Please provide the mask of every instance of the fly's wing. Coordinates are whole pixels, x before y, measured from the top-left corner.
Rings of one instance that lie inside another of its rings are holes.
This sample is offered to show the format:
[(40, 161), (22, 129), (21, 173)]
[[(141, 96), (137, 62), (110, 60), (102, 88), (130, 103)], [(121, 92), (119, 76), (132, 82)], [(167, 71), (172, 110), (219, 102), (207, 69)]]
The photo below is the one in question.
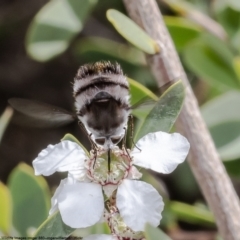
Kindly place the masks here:
[(156, 102), (150, 101), (146, 104), (140, 104), (140, 110), (138, 110), (139, 107), (135, 108), (137, 109), (132, 111), (134, 115), (137, 110), (138, 116), (136, 117), (140, 117), (140, 122), (137, 129), (135, 133), (134, 142), (135, 142), (145, 135), (151, 132), (155, 132), (160, 131), (169, 132), (177, 118), (182, 106), (184, 98), (184, 87), (181, 81), (177, 81), (170, 86), (159, 98)]
[(17, 124), (23, 126), (27, 127), (44, 128), (54, 128), (62, 126), (68, 124), (72, 122), (76, 119), (75, 115), (63, 109), (44, 103), (36, 101), (26, 99), (16, 98), (12, 98), (8, 100), (8, 101), (15, 111), (12, 121)]

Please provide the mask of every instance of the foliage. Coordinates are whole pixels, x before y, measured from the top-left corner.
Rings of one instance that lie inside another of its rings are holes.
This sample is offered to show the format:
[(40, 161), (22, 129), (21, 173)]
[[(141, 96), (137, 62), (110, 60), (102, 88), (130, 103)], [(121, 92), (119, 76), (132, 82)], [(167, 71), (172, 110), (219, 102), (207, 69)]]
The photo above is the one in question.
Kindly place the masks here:
[[(144, 59), (144, 53), (152, 54), (161, 51), (154, 39), (150, 38), (146, 33), (122, 13), (113, 9), (102, 12), (100, 1), (94, 0), (79, 1), (71, 0), (51, 0), (36, 14), (31, 23), (26, 34), (26, 50), (30, 57), (43, 63), (54, 61), (67, 51), (77, 63), (97, 61), (101, 59), (119, 62), (128, 76), (132, 95), (131, 102), (134, 106), (138, 104), (142, 107), (133, 111), (135, 117), (141, 119), (138, 123), (135, 137), (135, 141), (148, 132), (158, 129), (170, 131), (182, 105), (184, 90), (181, 83), (174, 83), (159, 99), (150, 89), (156, 90), (156, 85)], [(196, 1), (181, 1), (180, 5), (173, 1), (166, 1), (169, 8), (176, 12), (175, 16), (164, 16), (164, 19), (180, 57), (188, 74), (201, 106), (202, 113), (220, 155), (230, 175), (238, 179), (240, 175), (240, 116), (239, 112), (240, 94), (240, 6), (238, 0), (217, 0), (209, 5), (207, 1), (194, 0)], [(38, 236), (69, 236), (74, 231), (63, 224), (58, 213), (47, 219), (50, 202), (50, 191), (46, 182), (43, 177), (35, 177), (32, 168), (22, 163), (11, 172), (7, 184), (0, 183), (0, 231), (1, 235)], [(171, 230), (173, 226), (176, 227), (179, 220), (185, 222), (203, 226), (214, 227), (214, 221), (208, 209), (203, 209), (198, 204), (194, 205), (168, 200), (168, 191), (161, 182), (155, 179), (149, 174), (149, 181), (160, 191), (165, 192), (164, 196), (167, 201), (163, 220), (161, 224), (166, 230)], [(80, 34), (95, 11), (102, 16), (106, 14), (106, 20), (110, 22), (108, 26), (113, 32), (113, 27), (126, 40), (116, 41), (104, 36), (86, 35), (84, 37)], [(204, 25), (204, 21), (200, 22), (189, 20), (190, 11), (193, 20), (200, 12), (207, 18), (211, 18), (222, 28), (226, 35), (220, 39), (216, 34)], [(157, 229), (146, 225), (146, 238), (151, 240), (158, 238), (169, 240), (170, 238)], [(92, 233), (104, 232), (108, 233), (106, 226), (102, 225), (85, 230), (81, 229), (74, 232), (73, 235), (82, 236)], [(0, 119), (0, 141), (11, 117), (11, 110), (7, 109)], [(174, 179), (181, 188), (186, 188), (186, 181), (182, 179)], [(63, 138), (79, 143), (72, 135), (68, 134)], [(151, 99), (150, 104), (145, 106), (140, 103), (146, 99)], [(155, 110), (158, 109), (157, 123), (153, 122)], [(185, 167), (183, 167), (181, 176), (185, 177)], [(186, 192), (194, 192), (193, 185)], [(36, 229), (41, 226), (34, 234), (32, 229)], [(113, 8), (110, 3), (107, 8)], [(21, 221), (23, 215), (25, 220)]]

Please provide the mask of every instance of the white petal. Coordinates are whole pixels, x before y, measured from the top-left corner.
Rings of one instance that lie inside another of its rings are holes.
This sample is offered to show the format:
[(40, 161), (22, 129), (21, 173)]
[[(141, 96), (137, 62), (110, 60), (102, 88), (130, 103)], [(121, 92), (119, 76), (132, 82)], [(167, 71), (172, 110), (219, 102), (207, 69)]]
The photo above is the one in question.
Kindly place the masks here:
[(77, 182), (73, 184), (65, 184), (58, 198), (58, 207), (64, 223), (69, 226), (73, 228), (83, 228), (88, 227), (94, 224), (100, 220), (103, 214), (104, 208), (104, 202), (101, 185), (93, 183), (87, 183)]
[(116, 203), (122, 217), (127, 226), (129, 226), (132, 230), (137, 231), (144, 231), (145, 225), (147, 222), (154, 226), (158, 226), (162, 217), (161, 215), (164, 205), (162, 198), (156, 190), (151, 185), (141, 181), (125, 179), (119, 187), (117, 192)]
[(58, 200), (59, 194), (60, 194), (62, 190), (64, 185), (68, 182), (68, 181), (67, 177), (66, 179), (61, 180), (60, 184), (56, 190), (52, 198), (51, 199), (51, 208), (49, 212), (49, 215), (51, 215), (57, 211), (58, 209)]
[(99, 234), (93, 234), (95, 235), (90, 235), (86, 237), (83, 238), (83, 240), (117, 240), (117, 238), (111, 235)]
[(142, 151), (140, 151), (135, 147), (132, 152), (133, 159), (133, 163), (136, 165), (162, 173), (171, 173), (176, 168), (178, 164), (182, 163), (185, 159), (189, 151), (190, 145), (187, 139), (178, 133), (169, 134), (164, 132), (157, 132), (153, 133), (149, 133), (138, 141), (136, 145)]
[(84, 160), (86, 159), (86, 156), (83, 149), (76, 143), (69, 141), (63, 141), (55, 145), (50, 145), (45, 149), (40, 152), (38, 156), (33, 162), (33, 166), (35, 170), (35, 174), (38, 175), (43, 175), (48, 176), (52, 174), (57, 171), (63, 172), (78, 168), (83, 168), (84, 164)]
[(87, 173), (87, 169), (83, 168), (85, 169), (81, 169), (74, 171), (75, 170), (70, 170), (68, 173), (68, 178), (75, 182), (77, 181), (78, 182), (93, 182), (88, 178)]
[(142, 172), (141, 174), (135, 166), (131, 166), (131, 168), (127, 177), (129, 179), (140, 179), (142, 176)]

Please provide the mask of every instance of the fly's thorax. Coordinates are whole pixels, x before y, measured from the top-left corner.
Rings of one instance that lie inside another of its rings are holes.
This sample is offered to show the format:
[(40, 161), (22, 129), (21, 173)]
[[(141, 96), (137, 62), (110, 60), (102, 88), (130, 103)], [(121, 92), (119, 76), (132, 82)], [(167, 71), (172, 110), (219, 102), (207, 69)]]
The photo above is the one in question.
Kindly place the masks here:
[(94, 97), (99, 93), (103, 91), (108, 93), (109, 94), (115, 99), (122, 103), (122, 105), (128, 105), (129, 107), (129, 101), (130, 99), (129, 90), (127, 86), (126, 88), (121, 86), (116, 83), (108, 83), (102, 82), (102, 78), (98, 80), (100, 81), (93, 85), (91, 85), (86, 89), (82, 92), (76, 95), (75, 96), (75, 105), (77, 112), (83, 115), (85, 110), (84, 107), (92, 102)]
[(119, 100), (124, 104), (129, 104), (129, 85), (125, 75), (124, 76), (121, 68), (119, 64), (112, 64), (109, 62), (97, 62), (94, 64), (87, 64), (80, 67), (74, 80), (73, 93), (75, 100), (76, 111), (81, 113), (82, 109), (86, 104), (91, 104), (92, 100), (99, 92), (103, 91), (107, 92), (111, 95), (117, 100)]

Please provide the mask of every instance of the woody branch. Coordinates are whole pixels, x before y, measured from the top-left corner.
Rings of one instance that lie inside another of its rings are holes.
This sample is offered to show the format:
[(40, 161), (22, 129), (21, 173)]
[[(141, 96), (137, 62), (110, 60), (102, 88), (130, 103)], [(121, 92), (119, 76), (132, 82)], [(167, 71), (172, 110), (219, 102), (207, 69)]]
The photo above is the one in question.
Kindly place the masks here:
[(219, 157), (211, 137), (200, 113), (197, 101), (189, 84), (189, 82), (180, 61), (170, 36), (167, 30), (157, 4), (154, 0), (123, 0), (130, 17), (139, 25), (154, 39), (159, 43), (161, 49), (159, 54), (145, 56), (159, 86), (175, 79), (182, 79), (186, 89), (186, 94), (184, 106), (177, 122), (177, 126), (189, 140), (191, 147), (188, 161), (193, 172), (209, 205), (214, 215), (221, 236), (226, 240), (238, 240), (240, 235), (240, 205), (238, 197)]

